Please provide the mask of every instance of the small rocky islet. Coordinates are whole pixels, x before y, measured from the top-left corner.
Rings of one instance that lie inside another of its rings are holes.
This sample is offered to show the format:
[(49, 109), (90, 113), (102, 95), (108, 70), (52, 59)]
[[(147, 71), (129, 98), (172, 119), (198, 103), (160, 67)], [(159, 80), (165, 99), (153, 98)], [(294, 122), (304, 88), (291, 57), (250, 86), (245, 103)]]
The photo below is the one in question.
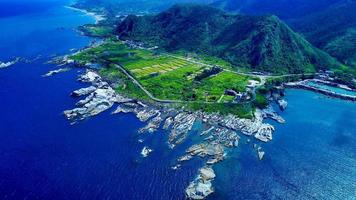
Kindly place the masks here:
[[(184, 154), (177, 158), (177, 164), (171, 167), (174, 170), (178, 169), (186, 162), (195, 157), (199, 157), (204, 159), (205, 165), (199, 169), (197, 177), (188, 185), (185, 192), (188, 199), (203, 199), (215, 191), (212, 182), (216, 176), (213, 168), (215, 164), (224, 160), (227, 155), (226, 150), (233, 148), (237, 148), (242, 135), (255, 138), (257, 144), (257, 141), (267, 142), (271, 141), (273, 137), (274, 127), (268, 123), (264, 123), (264, 119), (269, 118), (276, 120), (277, 122), (284, 123), (284, 119), (277, 114), (270, 105), (267, 109), (256, 109), (253, 119), (243, 119), (231, 114), (227, 115), (222, 115), (218, 113), (207, 113), (199, 111), (196, 112), (188, 111), (182, 108), (178, 109), (164, 104), (155, 104), (143, 102), (136, 99), (129, 98), (116, 92), (110, 84), (105, 80), (94, 70), (86, 69), (84, 73), (79, 76), (78, 80), (85, 83), (89, 83), (90, 86), (73, 91), (71, 94), (72, 98), (85, 97), (76, 103), (76, 108), (64, 111), (64, 116), (74, 124), (82, 120), (99, 114), (116, 106), (112, 114), (134, 113), (141, 122), (146, 122), (145, 126), (138, 130), (138, 134), (152, 133), (156, 131), (160, 128), (168, 132), (168, 148), (174, 150), (176, 146), (184, 142), (196, 122), (201, 122), (204, 128), (198, 133), (200, 140), (187, 149)], [(261, 147), (255, 144), (257, 158), (262, 160), (265, 154)], [(153, 150), (146, 146), (141, 151), (142, 157), (148, 157)], [(140, 143), (145, 141), (141, 140)]]

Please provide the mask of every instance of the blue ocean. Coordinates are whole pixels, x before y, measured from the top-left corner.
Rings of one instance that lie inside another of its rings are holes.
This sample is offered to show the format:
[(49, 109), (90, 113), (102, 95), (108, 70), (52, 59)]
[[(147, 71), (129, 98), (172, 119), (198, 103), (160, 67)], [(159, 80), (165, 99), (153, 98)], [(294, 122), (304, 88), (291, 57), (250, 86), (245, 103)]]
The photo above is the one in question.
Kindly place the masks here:
[[(76, 100), (69, 95), (72, 91), (87, 86), (75, 80), (83, 69), (75, 69), (47, 78), (41, 76), (46, 73), (59, 67), (45, 63), (54, 56), (70, 53), (70, 49), (78, 49), (86, 46), (95, 39), (82, 36), (76, 31), (76, 27), (88, 23), (94, 23), (94, 19), (65, 7), (71, 1), (59, 0), (46, 1), (42, 0), (2, 0), (0, 4), (0, 61), (7, 62), (17, 57), (22, 57), (34, 61), (30, 63), (21, 62), (0, 71), (0, 199), (150, 199), (154, 200), (185, 199), (184, 192), (190, 181), (194, 179), (203, 162), (197, 158), (184, 164), (180, 170), (171, 170), (177, 159), (193, 141), (199, 127), (192, 131), (187, 141), (173, 150), (168, 149), (166, 132), (160, 131), (153, 134), (139, 135), (136, 131), (144, 125), (131, 114), (111, 115), (109, 111), (71, 126), (63, 115), (63, 111), (75, 107)], [(288, 109), (280, 114), (287, 120), (286, 124), (277, 124), (271, 121), (276, 127), (273, 141), (266, 144), (260, 144), (266, 152), (265, 158), (260, 162), (253, 147), (254, 141), (247, 143), (244, 137), (239, 147), (229, 152), (227, 159), (215, 166), (216, 178), (214, 182), (215, 192), (209, 199), (245, 199), (249, 200), (282, 199), (335, 199), (346, 200), (356, 199), (356, 103), (326, 97), (312, 92), (301, 90), (287, 90)], [(146, 158), (141, 158), (140, 151), (146, 144), (155, 151)], [(145, 143), (139, 143), (138, 139), (143, 139)]]

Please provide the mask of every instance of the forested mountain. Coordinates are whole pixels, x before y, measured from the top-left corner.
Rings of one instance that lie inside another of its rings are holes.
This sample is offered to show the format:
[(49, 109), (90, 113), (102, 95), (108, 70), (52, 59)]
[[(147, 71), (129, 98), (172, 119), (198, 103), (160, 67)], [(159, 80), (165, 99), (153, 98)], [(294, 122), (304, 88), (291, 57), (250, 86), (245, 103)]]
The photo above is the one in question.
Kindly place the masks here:
[(284, 20), (299, 18), (303, 17), (310, 14), (322, 11), (340, 3), (346, 0), (216, 0), (210, 5), (232, 12), (237, 12), (245, 14), (254, 15), (262, 15), (271, 14), (275, 15)]
[(339, 59), (341, 61), (348, 65), (356, 66), (356, 53), (355, 49), (356, 33), (356, 0), (216, 0), (212, 5), (226, 10), (232, 12), (254, 15), (260, 15), (271, 14), (276, 15), (286, 22), (292, 27), (292, 29), (303, 34), (308, 41)]
[(338, 58), (343, 62), (349, 65), (356, 67), (356, 1), (348, 1), (335, 6), (331, 7), (321, 12), (311, 14), (302, 18), (294, 20), (291, 24), (295, 29), (304, 34), (309, 41), (318, 47), (326, 51), (330, 54)]
[(292, 73), (311, 72), (322, 68), (336, 66), (335, 60), (327, 54), (320, 50), (314, 47), (302, 37), (294, 32), (283, 22), (274, 16), (248, 16), (228, 14), (218, 9), (208, 6), (190, 5), (177, 5), (164, 12), (156, 15), (139, 17), (135, 16), (129, 16), (122, 22), (118, 24), (116, 33), (123, 39), (128, 39), (142, 41), (154, 45), (158, 45), (170, 51), (181, 50), (195, 51), (221, 57), (238, 66), (248, 67), (255, 70), (266, 71), (276, 73)]
[(87, 9), (89, 8), (92, 9), (101, 10), (107, 12), (111, 14), (135, 14), (156, 13), (162, 11), (168, 8), (177, 3), (198, 3), (209, 4), (214, 2), (214, 0), (77, 0), (74, 6)]

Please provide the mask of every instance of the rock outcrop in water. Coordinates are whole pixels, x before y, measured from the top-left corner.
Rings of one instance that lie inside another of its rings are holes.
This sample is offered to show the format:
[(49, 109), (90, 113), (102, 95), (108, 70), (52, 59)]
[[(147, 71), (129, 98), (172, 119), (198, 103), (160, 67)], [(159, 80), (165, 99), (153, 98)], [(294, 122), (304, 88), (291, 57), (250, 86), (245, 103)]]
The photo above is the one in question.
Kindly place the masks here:
[(153, 150), (147, 147), (144, 147), (141, 152), (141, 154), (143, 157), (147, 157)]
[[(261, 141), (266, 142), (271, 140), (275, 128), (271, 125), (262, 122), (266, 118), (271, 118), (282, 123), (285, 121), (271, 108), (263, 110), (256, 110), (253, 119), (243, 119), (233, 115), (224, 116), (217, 113), (191, 112), (178, 109), (174, 109), (168, 106), (147, 104), (142, 102), (124, 97), (114, 91), (107, 82), (103, 81), (99, 75), (93, 71), (87, 70), (79, 79), (80, 81), (93, 84), (91, 86), (77, 90), (72, 93), (72, 97), (87, 96), (77, 103), (77, 108), (70, 110), (64, 111), (65, 116), (70, 120), (74, 122), (100, 113), (110, 108), (115, 104), (119, 105), (111, 114), (132, 113), (142, 122), (147, 124), (138, 131), (139, 134), (152, 133), (161, 128), (168, 132), (168, 144), (171, 149), (184, 142), (193, 129), (194, 125), (197, 121), (203, 124), (204, 130), (199, 130), (198, 134), (200, 140), (188, 148), (183, 155), (177, 159), (177, 163), (171, 169), (179, 169), (186, 162), (196, 157), (203, 159), (205, 163), (205, 167), (201, 168), (196, 179), (190, 183), (186, 190), (186, 194), (187, 198), (196, 199), (203, 199), (209, 195), (214, 191), (211, 181), (215, 178), (215, 174), (212, 168), (214, 164), (224, 160), (226, 156), (227, 149), (235, 148), (239, 146), (240, 137), (238, 133), (253, 137)], [(142, 157), (147, 157), (152, 150), (145, 146), (141, 152)], [(264, 153), (260, 147), (258, 151), (259, 160), (263, 158)]]
[(85, 99), (81, 100), (76, 104), (78, 107), (74, 109), (64, 111), (64, 115), (70, 120), (73, 121), (85, 119), (85, 118), (96, 115), (110, 108), (116, 103), (120, 103), (132, 101), (132, 100), (119, 95), (111, 88), (107, 82), (103, 81), (99, 75), (92, 71), (88, 71), (78, 79), (81, 81), (86, 82), (94, 84), (91, 87), (77, 90), (72, 93), (78, 96), (85, 95), (89, 95)]
[(277, 101), (277, 103), (279, 106), (281, 110), (285, 110), (286, 109), (288, 104), (287, 101), (283, 100), (285, 99), (281, 99)]
[(71, 95), (71, 96), (78, 97), (87, 95), (94, 92), (97, 88), (93, 86), (89, 86), (91, 87), (83, 88), (79, 89), (72, 92)]
[(65, 72), (70, 70), (70, 68), (61, 68), (63, 69), (59, 69), (50, 71), (47, 73), (41, 76), (44, 77), (49, 77), (60, 73)]
[(169, 135), (169, 143), (172, 149), (173, 148), (175, 147), (175, 145), (182, 143), (183, 141), (186, 137), (189, 131), (191, 130), (196, 119), (196, 116), (193, 114), (182, 112), (175, 116), (173, 122), (173, 126), (171, 131)]
[(15, 60), (7, 62), (1, 62), (0, 60), (0, 70), (2, 68), (6, 68), (11, 66), (15, 64), (20, 61), (20, 58), (16, 58)]
[(199, 170), (199, 174), (195, 180), (191, 182), (186, 190), (186, 194), (187, 198), (192, 199), (204, 199), (209, 195), (214, 192), (214, 190), (212, 184), (213, 179), (214, 181), (215, 175), (214, 170), (210, 167), (206, 166), (200, 169)]

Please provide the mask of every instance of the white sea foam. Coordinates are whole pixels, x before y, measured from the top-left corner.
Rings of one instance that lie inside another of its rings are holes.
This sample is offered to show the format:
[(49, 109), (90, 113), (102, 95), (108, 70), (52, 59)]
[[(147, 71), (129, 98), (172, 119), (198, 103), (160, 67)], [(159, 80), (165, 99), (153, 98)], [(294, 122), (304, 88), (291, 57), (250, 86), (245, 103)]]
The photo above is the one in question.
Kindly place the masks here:
[(17, 63), (18, 61), (18, 59), (15, 60), (7, 62), (1, 62), (0, 60), (0, 70), (2, 68), (6, 68), (11, 66)]
[(86, 10), (73, 7), (69, 6), (65, 6), (66, 8), (79, 12), (81, 12), (89, 16), (94, 18), (95, 20), (95, 22), (96, 24), (103, 20), (107, 19), (102, 15), (97, 14), (93, 12), (90, 12)]

